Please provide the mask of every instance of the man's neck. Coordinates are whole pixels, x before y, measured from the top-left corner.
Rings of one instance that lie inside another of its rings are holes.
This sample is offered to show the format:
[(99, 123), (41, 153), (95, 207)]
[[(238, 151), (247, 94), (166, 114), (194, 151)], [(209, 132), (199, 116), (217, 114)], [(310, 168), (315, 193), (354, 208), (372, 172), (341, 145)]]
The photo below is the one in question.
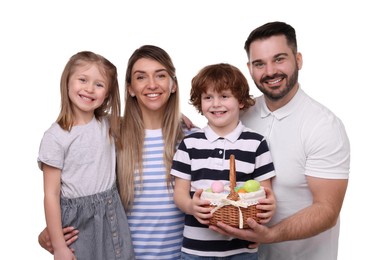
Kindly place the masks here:
[(265, 102), (269, 110), (272, 112), (277, 110), (284, 106), (290, 102), (297, 92), (299, 88), (299, 84), (296, 84), (289, 92), (287, 95), (282, 98), (277, 100), (271, 99), (264, 95), (265, 99)]

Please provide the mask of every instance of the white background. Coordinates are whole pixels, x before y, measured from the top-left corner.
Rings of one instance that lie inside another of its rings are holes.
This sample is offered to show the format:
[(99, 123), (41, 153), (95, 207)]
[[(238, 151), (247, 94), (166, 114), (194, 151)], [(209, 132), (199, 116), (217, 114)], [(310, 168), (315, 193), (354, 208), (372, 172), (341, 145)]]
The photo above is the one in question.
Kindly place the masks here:
[(128, 58), (135, 49), (144, 44), (153, 44), (164, 48), (171, 56), (177, 69), (183, 113), (190, 117), (197, 125), (203, 126), (205, 121), (188, 103), (190, 84), (191, 79), (202, 67), (213, 63), (228, 62), (240, 68), (248, 78), (251, 85), (251, 92), (255, 97), (260, 94), (249, 77), (246, 66), (246, 55), (243, 48), (247, 35), (256, 27), (266, 22), (278, 20), (284, 21), (294, 26), (297, 32), (298, 48), (302, 53), (304, 62), (299, 79), (303, 89), (310, 95), (327, 106), (343, 120), (350, 138), (352, 151), (350, 182), (341, 215), (341, 231), (339, 247), (339, 260), (364, 259), (389, 259), (388, 239), (379, 238), (388, 237), (390, 217), (388, 210), (389, 190), (387, 161), (389, 157), (389, 81), (389, 14), (384, 1), (267, 1), (255, 0), (231, 1), (227, 0), (167, 1), (1, 1), (0, 6), (0, 68), (1, 100), (0, 155), (1, 192), (0, 217), (1, 255), (9, 255), (5, 259), (53, 259), (37, 244), (37, 236), (44, 226), (42, 174), (37, 166), (36, 159), (40, 140), (43, 133), (58, 116), (60, 104), (59, 86), (60, 76), (65, 65), (70, 56), (81, 50), (90, 50), (103, 55), (117, 65), (123, 95), (124, 75)]

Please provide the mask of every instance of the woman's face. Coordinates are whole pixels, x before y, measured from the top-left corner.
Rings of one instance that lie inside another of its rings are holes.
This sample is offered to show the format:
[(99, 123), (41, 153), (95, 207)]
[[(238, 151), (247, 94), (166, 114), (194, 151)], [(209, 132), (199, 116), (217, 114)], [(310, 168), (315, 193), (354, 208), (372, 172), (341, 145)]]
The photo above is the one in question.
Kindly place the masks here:
[(164, 66), (155, 60), (146, 58), (141, 58), (135, 62), (131, 72), (131, 83), (128, 87), (128, 91), (131, 96), (136, 98), (144, 115), (149, 112), (164, 112), (170, 95), (176, 91), (176, 85)]

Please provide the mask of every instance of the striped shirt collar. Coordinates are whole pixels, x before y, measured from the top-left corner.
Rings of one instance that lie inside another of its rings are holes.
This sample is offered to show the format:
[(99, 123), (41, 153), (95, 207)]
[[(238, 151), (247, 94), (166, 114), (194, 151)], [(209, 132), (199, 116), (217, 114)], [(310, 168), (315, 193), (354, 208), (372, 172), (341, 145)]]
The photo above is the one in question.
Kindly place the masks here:
[(240, 120), (237, 126), (232, 132), (227, 135), (223, 137), (222, 137), (215, 133), (209, 125), (208, 125), (203, 128), (203, 130), (208, 141), (213, 142), (221, 138), (224, 139), (225, 139), (233, 143), (238, 140), (239, 137), (243, 131), (245, 127), (241, 122)]

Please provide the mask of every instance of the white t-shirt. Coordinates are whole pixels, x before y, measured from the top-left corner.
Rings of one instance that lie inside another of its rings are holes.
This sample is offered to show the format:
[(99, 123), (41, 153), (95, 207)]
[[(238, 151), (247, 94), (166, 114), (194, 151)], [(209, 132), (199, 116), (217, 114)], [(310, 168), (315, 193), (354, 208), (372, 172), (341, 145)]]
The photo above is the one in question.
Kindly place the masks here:
[(115, 182), (116, 177), (115, 172), (116, 161), (115, 146), (114, 142), (110, 140), (108, 132), (109, 127), (107, 117), (98, 122), (94, 117), (90, 122), (84, 125), (73, 126), (71, 131), (63, 130), (56, 122), (45, 132), (40, 145), (38, 160), (39, 167), (41, 168), (41, 162), (61, 170), (61, 195), (66, 198), (73, 198), (95, 194), (111, 189)]
[[(276, 213), (269, 224), (277, 223), (298, 211), (312, 204), (312, 195), (308, 187), (306, 175), (315, 177), (333, 179), (345, 179), (349, 178), (350, 150), (349, 141), (342, 123), (331, 111), (311, 98), (299, 88), (294, 98), (287, 105), (273, 112), (269, 111), (262, 96), (258, 97), (255, 105), (241, 115), (241, 120), (246, 126), (255, 130), (264, 135), (268, 143), (274, 162), (276, 176), (272, 181), (272, 187), (276, 197)], [(295, 260), (328, 260), (337, 259), (339, 228), (339, 220), (336, 226), (311, 238), (259, 246), (260, 259), (275, 260), (284, 259)]]

